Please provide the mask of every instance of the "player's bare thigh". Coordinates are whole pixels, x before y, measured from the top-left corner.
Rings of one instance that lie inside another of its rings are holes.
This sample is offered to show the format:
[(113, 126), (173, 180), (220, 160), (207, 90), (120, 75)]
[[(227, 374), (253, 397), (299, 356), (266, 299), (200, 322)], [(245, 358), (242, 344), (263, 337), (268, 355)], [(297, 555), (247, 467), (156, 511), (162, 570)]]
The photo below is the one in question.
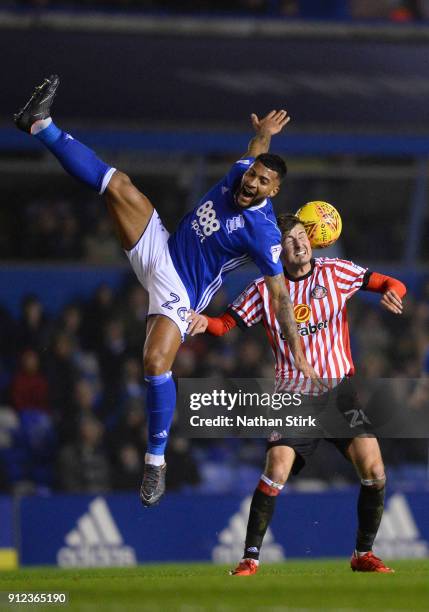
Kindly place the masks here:
[(151, 218), (154, 208), (149, 199), (135, 187), (128, 176), (122, 172), (116, 170), (110, 180), (105, 192), (105, 198), (109, 212), (113, 220), (123, 248), (129, 250), (137, 243), (147, 226)]
[(291, 447), (285, 446), (274, 446), (267, 451), (266, 462), (264, 473), (270, 480), (279, 484), (284, 484), (287, 480), (291, 471), (296, 455), (295, 451)]
[(347, 455), (352, 462), (361, 478), (366, 479), (384, 479), (384, 466), (378, 440), (373, 437), (356, 437), (351, 442), (347, 450)]
[(145, 375), (154, 376), (162, 374), (171, 370), (176, 355), (181, 343), (181, 333), (177, 325), (170, 319), (163, 315), (154, 315), (149, 317), (147, 327), (146, 339), (143, 352), (144, 368)]

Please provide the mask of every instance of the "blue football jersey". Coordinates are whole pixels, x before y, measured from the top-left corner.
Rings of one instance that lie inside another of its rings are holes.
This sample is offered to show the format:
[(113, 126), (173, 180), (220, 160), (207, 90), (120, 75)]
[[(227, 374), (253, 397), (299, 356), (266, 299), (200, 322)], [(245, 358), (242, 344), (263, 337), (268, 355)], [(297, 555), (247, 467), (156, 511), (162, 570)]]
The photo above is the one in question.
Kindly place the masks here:
[(192, 308), (199, 313), (205, 309), (214, 295), (220, 288), (227, 273), (249, 261), (253, 260), (263, 275), (274, 276), (284, 271), (279, 260), (281, 249), (281, 234), (278, 228), (270, 198), (257, 205), (244, 209), (235, 204), (234, 192), (246, 170), (254, 162), (253, 157), (237, 161), (227, 175), (202, 198), (196, 207), (181, 220), (176, 230), (169, 238), (168, 245), (173, 263), (187, 290)]

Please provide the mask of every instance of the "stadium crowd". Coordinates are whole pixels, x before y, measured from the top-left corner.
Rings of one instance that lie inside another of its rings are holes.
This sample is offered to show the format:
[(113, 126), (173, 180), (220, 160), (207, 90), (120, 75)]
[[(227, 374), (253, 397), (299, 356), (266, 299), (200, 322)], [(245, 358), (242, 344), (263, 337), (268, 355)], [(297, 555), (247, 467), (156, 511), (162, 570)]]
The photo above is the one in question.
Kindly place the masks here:
[[(145, 395), (141, 358), (147, 308), (147, 295), (140, 285), (133, 280), (116, 294), (107, 284), (100, 286), (89, 301), (68, 304), (58, 316), (49, 316), (37, 295), (29, 295), (23, 300), (20, 318), (16, 320), (3, 306), (0, 311), (0, 490), (29, 491), (36, 489), (95, 492), (116, 489), (137, 489), (141, 477), (145, 445), (144, 432), (144, 413)], [(359, 298), (351, 301), (349, 311), (353, 354), (359, 372), (370, 377), (419, 377), (429, 366), (429, 282), (422, 288), (418, 299), (408, 294), (405, 313), (402, 319), (386, 316), (378, 307)], [(193, 490), (223, 492), (242, 486), (244, 491), (259, 472), (263, 456), (264, 442), (256, 439), (188, 440), (176, 434), (172, 436), (167, 455), (169, 490)], [(273, 377), (273, 360), (262, 328), (244, 333), (236, 329), (222, 339), (204, 335), (188, 339), (179, 352), (174, 371), (176, 377)], [(427, 459), (427, 440), (386, 441), (382, 443), (387, 464), (393, 469), (405, 463), (423, 466)], [(351, 468), (326, 446), (324, 460), (310, 464), (303, 477), (343, 484), (353, 479)], [(211, 305), (209, 313), (220, 314), (226, 306), (226, 296), (220, 292)]]
[[(6, 190), (0, 218), (4, 230), (0, 238), (0, 257), (16, 260), (82, 262), (93, 264), (122, 264), (128, 262), (122, 252), (104, 207), (97, 196), (92, 196), (85, 190), (70, 190), (69, 182), (61, 181), (53, 185), (50, 193), (37, 192), (44, 187), (31, 184), (31, 191), (24, 186), (18, 197), (11, 191)], [(287, 192), (279, 195), (276, 205), (278, 211), (297, 209), (303, 202), (320, 199), (320, 194), (330, 193), (330, 202), (337, 203), (347, 230), (342, 239), (343, 254), (352, 259), (361, 260), (363, 252), (366, 260), (399, 262), (407, 247), (407, 227), (402, 216), (409, 213), (404, 207), (411, 197), (411, 182), (407, 180), (396, 180), (394, 184), (390, 181), (357, 179), (345, 180), (313, 179), (305, 176), (289, 181)], [(145, 193), (153, 198), (168, 230), (173, 232), (179, 218), (188, 212), (187, 207), (190, 200), (190, 189), (176, 177), (161, 177), (137, 176), (136, 184), (144, 186)], [(377, 208), (371, 210), (371, 224), (362, 212), (361, 201), (378, 201)], [(384, 223), (389, 214), (390, 231), (379, 241), (379, 229)], [(427, 259), (429, 248), (428, 243), (422, 240), (420, 256), (422, 263)], [(423, 236), (429, 231), (429, 216), (424, 219)], [(390, 193), (389, 199), (385, 198), (386, 191)], [(347, 206), (339, 204), (347, 202)]]
[(87, 9), (111, 9), (124, 11), (128, 9), (167, 13), (203, 12), (208, 13), (239, 13), (251, 15), (270, 16), (315, 19), (384, 19), (396, 22), (407, 22), (425, 19), (429, 18), (429, 3), (425, 0), (383, 0), (375, 3), (367, 0), (315, 0), (183, 0), (179, 3), (173, 0), (63, 0), (59, 2), (52, 0), (11, 0), (5, 4), (14, 7), (28, 7), (38, 9), (70, 8)]

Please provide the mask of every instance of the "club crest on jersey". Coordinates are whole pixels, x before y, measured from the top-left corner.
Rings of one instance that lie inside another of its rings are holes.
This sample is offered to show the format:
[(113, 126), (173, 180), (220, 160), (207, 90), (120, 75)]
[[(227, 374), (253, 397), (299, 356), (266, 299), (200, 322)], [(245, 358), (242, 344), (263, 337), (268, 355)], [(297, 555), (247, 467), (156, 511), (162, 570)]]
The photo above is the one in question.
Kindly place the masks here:
[(327, 290), (324, 286), (320, 285), (316, 285), (312, 290), (311, 293), (311, 297), (312, 297), (316, 299), (323, 299), (327, 294)]
[(226, 229), (227, 227), (228, 234), (230, 234), (234, 231), (244, 227), (245, 223), (244, 217), (240, 214), (240, 215), (227, 219), (226, 224)]
[(272, 245), (270, 251), (271, 249), (272, 261), (276, 264), (279, 260), (280, 255), (282, 250), (282, 246), (279, 244), (277, 245)]

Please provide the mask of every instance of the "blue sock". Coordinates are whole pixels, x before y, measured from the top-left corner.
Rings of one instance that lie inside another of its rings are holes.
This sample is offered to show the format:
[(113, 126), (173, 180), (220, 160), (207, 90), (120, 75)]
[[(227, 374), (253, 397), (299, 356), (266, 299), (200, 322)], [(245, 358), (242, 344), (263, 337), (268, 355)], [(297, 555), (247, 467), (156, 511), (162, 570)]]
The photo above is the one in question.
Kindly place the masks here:
[[(35, 134), (35, 138), (42, 142), (57, 158), (66, 171), (75, 178), (84, 183), (98, 192), (102, 193), (107, 185), (108, 181), (115, 169), (110, 167), (97, 157), (93, 151), (56, 126), (53, 122), (49, 126)], [(107, 182), (104, 180), (106, 176)]]
[(176, 401), (176, 387), (170, 371), (163, 374), (155, 376), (146, 376), (145, 379), (148, 384), (147, 393), (148, 433), (148, 447), (147, 452), (153, 455), (163, 455), (168, 439), (168, 435), (173, 417)]

